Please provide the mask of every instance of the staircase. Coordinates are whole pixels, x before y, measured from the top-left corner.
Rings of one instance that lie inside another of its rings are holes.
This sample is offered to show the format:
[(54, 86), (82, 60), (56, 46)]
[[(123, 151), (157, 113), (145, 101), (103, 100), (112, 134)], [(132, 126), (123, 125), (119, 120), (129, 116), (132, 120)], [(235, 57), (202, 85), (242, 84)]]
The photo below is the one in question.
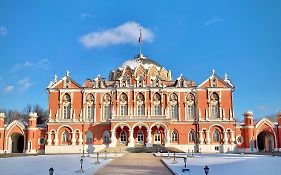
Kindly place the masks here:
[(176, 148), (172, 147), (166, 147), (162, 145), (158, 144), (154, 144), (153, 147), (147, 147), (144, 145), (135, 145), (135, 147), (132, 147), (128, 148), (127, 146), (121, 145), (117, 145), (116, 147), (112, 148), (107, 148), (99, 152), (102, 152), (107, 151), (109, 153), (124, 153), (128, 152), (133, 153), (155, 153), (160, 152), (167, 153), (169, 151), (171, 153), (173, 152), (180, 153), (184, 152)]

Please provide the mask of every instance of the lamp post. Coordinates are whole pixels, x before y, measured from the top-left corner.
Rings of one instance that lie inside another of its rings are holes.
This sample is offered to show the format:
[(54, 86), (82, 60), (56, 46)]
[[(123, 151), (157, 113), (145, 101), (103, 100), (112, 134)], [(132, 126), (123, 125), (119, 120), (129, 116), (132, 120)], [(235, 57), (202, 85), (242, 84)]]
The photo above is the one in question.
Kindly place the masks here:
[(100, 164), (99, 159), (99, 153), (97, 153), (97, 159), (95, 163), (96, 164)]
[(209, 167), (206, 165), (204, 168), (205, 175), (208, 175), (209, 171)]
[(83, 159), (81, 157), (80, 162), (80, 171), (83, 172), (84, 172), (83, 167)]
[(90, 149), (87, 149), (88, 157), (90, 157), (89, 150)]
[(55, 170), (51, 167), (49, 170), (49, 175), (53, 175), (54, 171)]
[(104, 155), (105, 153), (104, 158), (105, 159), (107, 159), (107, 151), (105, 149)]
[(190, 156), (190, 150), (188, 150), (188, 156)]
[(187, 157), (184, 157), (185, 168), (182, 169), (182, 172), (189, 171), (188, 167), (187, 169), (186, 167)]

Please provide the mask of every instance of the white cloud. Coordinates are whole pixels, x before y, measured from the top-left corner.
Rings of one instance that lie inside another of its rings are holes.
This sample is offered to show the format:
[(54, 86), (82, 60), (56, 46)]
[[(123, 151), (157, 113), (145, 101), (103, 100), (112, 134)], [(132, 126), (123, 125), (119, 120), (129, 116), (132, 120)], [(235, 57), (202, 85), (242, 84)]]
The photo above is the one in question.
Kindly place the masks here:
[(23, 68), (27, 68), (33, 66), (33, 63), (26, 61), (28, 62), (26, 62), (22, 64), (17, 64), (12, 67), (11, 72), (15, 72)]
[(42, 70), (48, 70), (49, 68), (49, 60), (47, 59), (41, 59), (41, 60), (35, 63), (27, 61), (26, 62), (22, 64), (18, 64), (14, 65), (11, 69), (11, 72), (16, 72), (22, 69), (30, 68), (33, 67), (38, 68)]
[(10, 85), (9, 85), (5, 87), (3, 91), (5, 92), (3, 93), (9, 93), (13, 91), (14, 90), (14, 86)]
[(83, 19), (92, 18), (92, 15), (88, 13), (84, 13), (80, 15), (80, 18)]
[(6, 36), (8, 33), (8, 31), (6, 27), (2, 26), (0, 26), (0, 36)]
[(18, 81), (19, 87), (18, 87), (21, 92), (22, 92), (28, 89), (32, 84), (30, 81), (29, 77), (26, 77)]
[(208, 26), (212, 24), (220, 22), (224, 22), (224, 20), (218, 17), (214, 17), (209, 20), (205, 22), (205, 26)]
[(83, 44), (84, 47), (88, 48), (92, 48), (105, 47), (110, 45), (127, 44), (134, 44), (138, 42), (139, 33), (140, 27), (142, 31), (142, 41), (152, 42), (154, 38), (154, 35), (150, 29), (146, 28), (145, 28), (138, 23), (131, 21), (118, 26), (114, 28), (107, 29), (102, 31), (94, 32), (89, 33), (80, 37), (79, 41)]
[(44, 59), (40, 60), (37, 64), (40, 69), (47, 70), (49, 69), (49, 60), (47, 59)]

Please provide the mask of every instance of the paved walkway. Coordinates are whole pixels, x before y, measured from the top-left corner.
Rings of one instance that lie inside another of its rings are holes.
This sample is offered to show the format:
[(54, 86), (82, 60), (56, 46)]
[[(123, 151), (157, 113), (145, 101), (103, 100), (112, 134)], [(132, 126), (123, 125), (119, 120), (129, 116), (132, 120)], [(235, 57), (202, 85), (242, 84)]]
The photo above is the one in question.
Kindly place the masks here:
[(153, 154), (149, 153), (127, 153), (127, 154), (119, 158), (117, 158), (107, 165), (98, 171), (95, 175), (114, 175), (127, 174), (129, 175), (134, 174), (138, 175), (145, 174), (145, 175), (150, 174), (172, 175), (173, 175), (167, 167), (161, 162), (160, 158), (154, 156)]

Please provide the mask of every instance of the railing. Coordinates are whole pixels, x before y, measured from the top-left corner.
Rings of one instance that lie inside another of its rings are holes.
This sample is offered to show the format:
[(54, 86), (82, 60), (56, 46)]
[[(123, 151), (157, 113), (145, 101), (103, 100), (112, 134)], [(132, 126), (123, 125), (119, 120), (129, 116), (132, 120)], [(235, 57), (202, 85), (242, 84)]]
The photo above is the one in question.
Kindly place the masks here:
[(139, 115), (128, 115), (124, 116), (118, 115), (112, 115), (112, 119), (110, 120), (137, 120), (135, 119), (142, 120), (148, 120), (152, 119), (150, 120), (161, 119), (170, 119), (165, 115), (160, 115), (154, 116), (156, 115), (151, 116), (145, 115), (137, 116)]

